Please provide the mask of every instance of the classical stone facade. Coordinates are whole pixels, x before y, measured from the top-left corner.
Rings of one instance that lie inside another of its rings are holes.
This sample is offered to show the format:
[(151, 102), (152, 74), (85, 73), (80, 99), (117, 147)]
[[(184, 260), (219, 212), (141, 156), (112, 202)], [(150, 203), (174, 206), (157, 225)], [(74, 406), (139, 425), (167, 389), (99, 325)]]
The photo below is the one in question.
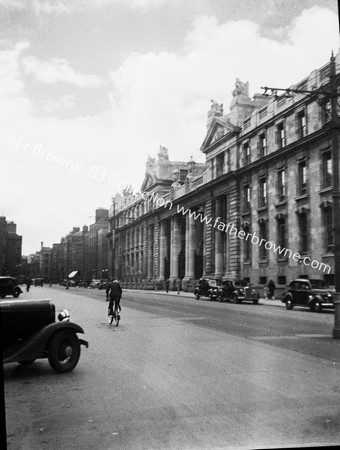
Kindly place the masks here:
[[(109, 238), (110, 274), (118, 277), (126, 287), (137, 288), (162, 287), (168, 278), (173, 289), (179, 277), (184, 290), (192, 290), (195, 280), (202, 276), (212, 276), (216, 278), (243, 277), (261, 289), (271, 278), (280, 288), (296, 276), (320, 278), (334, 282), (332, 172), (332, 154), (329, 123), (329, 98), (325, 95), (314, 96), (297, 93), (286, 96), (256, 94), (250, 99), (248, 84), (237, 79), (229, 112), (224, 115), (223, 106), (212, 100), (208, 115), (206, 136), (200, 150), (206, 155), (206, 165), (197, 164), (192, 160), (186, 163), (169, 161), (167, 149), (161, 148), (156, 158), (148, 158), (144, 180), (139, 194), (125, 193), (114, 198), (110, 213)], [(329, 63), (294, 86), (295, 90), (313, 91), (329, 84)]]
[(21, 258), (22, 248), (22, 236), (17, 235), (16, 224), (13, 222), (8, 222), (4, 216), (0, 216), (0, 275), (9, 275), (17, 277), (21, 274), (22, 256)]

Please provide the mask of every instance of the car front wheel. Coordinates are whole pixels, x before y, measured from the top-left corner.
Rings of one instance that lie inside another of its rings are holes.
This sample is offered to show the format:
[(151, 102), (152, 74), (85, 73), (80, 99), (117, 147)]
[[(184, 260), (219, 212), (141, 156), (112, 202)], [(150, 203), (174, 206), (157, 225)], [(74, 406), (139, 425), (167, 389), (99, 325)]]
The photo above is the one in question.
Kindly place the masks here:
[(200, 297), (198, 292), (194, 292), (196, 293), (194, 294), (196, 299), (199, 300)]
[(13, 292), (13, 296), (14, 298), (18, 298), (20, 294), (20, 290), (19, 289), (15, 289)]
[(321, 302), (317, 301), (312, 305), (311, 310), (314, 312), (321, 312), (322, 308), (322, 306)]
[(292, 310), (293, 308), (293, 304), (291, 299), (287, 299), (286, 302), (286, 309), (288, 310)]
[(79, 360), (80, 356), (80, 344), (77, 336), (75, 333), (68, 331), (63, 331), (55, 334), (51, 339), (48, 346), (48, 358), (50, 365), (52, 369), (59, 373), (63, 373), (70, 372), (75, 368)]

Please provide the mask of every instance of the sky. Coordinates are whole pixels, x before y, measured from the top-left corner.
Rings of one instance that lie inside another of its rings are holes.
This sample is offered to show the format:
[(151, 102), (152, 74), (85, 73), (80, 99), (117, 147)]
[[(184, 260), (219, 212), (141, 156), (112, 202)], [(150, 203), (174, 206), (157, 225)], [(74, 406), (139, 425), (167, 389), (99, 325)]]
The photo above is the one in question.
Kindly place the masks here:
[(302, 0), (298, 1), (259, 0), (0, 0), (0, 215), (17, 224), (17, 232), (23, 238), (22, 253), (28, 255), (40, 250), (41, 242), (46, 246), (57, 243), (74, 228), (93, 223), (96, 207), (110, 208), (112, 197), (130, 184), (138, 192), (143, 182), (147, 156), (156, 157), (160, 146), (167, 147), (170, 160), (205, 162), (205, 157), (199, 150), (206, 134), (207, 113), (212, 99), (224, 105), (224, 112), (228, 113), (236, 78), (249, 83), (250, 96), (262, 92), (261, 86), (289, 87), (307, 77), (310, 72), (328, 62), (332, 51), (339, 52), (339, 20), (336, 0)]

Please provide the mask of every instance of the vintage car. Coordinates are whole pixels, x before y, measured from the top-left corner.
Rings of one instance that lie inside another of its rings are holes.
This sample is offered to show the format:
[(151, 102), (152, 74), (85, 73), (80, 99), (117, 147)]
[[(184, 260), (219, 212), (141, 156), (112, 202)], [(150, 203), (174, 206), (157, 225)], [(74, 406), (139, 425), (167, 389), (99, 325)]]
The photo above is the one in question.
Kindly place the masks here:
[(78, 363), (80, 356), (80, 348), (81, 344), (88, 347), (88, 342), (78, 338), (77, 333), (85, 333), (79, 325), (69, 321), (69, 314), (67, 310), (61, 311), (58, 315), (58, 323), (55, 319), (56, 313), (54, 304), (49, 300), (6, 300), (0, 303), (0, 318), (3, 359), (3, 364), (15, 362), (23, 364), (32, 364), (36, 359), (47, 358), (52, 369), (59, 373), (64, 373), (72, 371)]
[(43, 287), (44, 282), (44, 278), (35, 278), (34, 282), (34, 286), (39, 286)]
[(106, 280), (101, 280), (98, 286), (98, 289), (101, 290), (107, 289), (107, 288), (109, 285), (110, 284), (108, 280), (104, 279)]
[(91, 289), (98, 288), (100, 284), (101, 280), (99, 279), (92, 279), (92, 280), (89, 285), (89, 286)]
[(241, 303), (244, 301), (250, 301), (257, 305), (260, 297), (258, 292), (250, 287), (246, 280), (237, 280), (231, 279), (222, 281), (221, 287), (219, 288), (218, 295), (218, 300), (221, 301), (227, 300), (228, 301), (232, 301), (236, 303)]
[(286, 304), (286, 309), (291, 310), (295, 305), (308, 307), (315, 312), (319, 312), (324, 308), (333, 308), (334, 306), (333, 302), (335, 290), (329, 287), (327, 283), (322, 280), (316, 279), (294, 279), (288, 286), (281, 299), (282, 302)]
[(208, 297), (211, 300), (216, 300), (218, 295), (218, 289), (220, 281), (220, 280), (212, 278), (202, 278), (198, 281), (198, 285), (195, 287), (194, 291), (194, 295), (197, 300), (202, 296)]
[(15, 297), (13, 298), (18, 298), (19, 296), (22, 292), (21, 288), (18, 286), (16, 278), (7, 276), (0, 276), (0, 298), (4, 298), (9, 295)]

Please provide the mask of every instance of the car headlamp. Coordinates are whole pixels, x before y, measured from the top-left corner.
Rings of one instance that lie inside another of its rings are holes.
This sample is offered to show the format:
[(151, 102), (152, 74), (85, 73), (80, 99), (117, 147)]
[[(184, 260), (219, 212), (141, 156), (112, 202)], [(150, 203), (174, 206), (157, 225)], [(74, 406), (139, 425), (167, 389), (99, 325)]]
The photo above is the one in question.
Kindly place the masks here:
[(58, 320), (61, 322), (68, 322), (70, 319), (70, 314), (68, 310), (66, 309), (62, 310), (58, 315)]

